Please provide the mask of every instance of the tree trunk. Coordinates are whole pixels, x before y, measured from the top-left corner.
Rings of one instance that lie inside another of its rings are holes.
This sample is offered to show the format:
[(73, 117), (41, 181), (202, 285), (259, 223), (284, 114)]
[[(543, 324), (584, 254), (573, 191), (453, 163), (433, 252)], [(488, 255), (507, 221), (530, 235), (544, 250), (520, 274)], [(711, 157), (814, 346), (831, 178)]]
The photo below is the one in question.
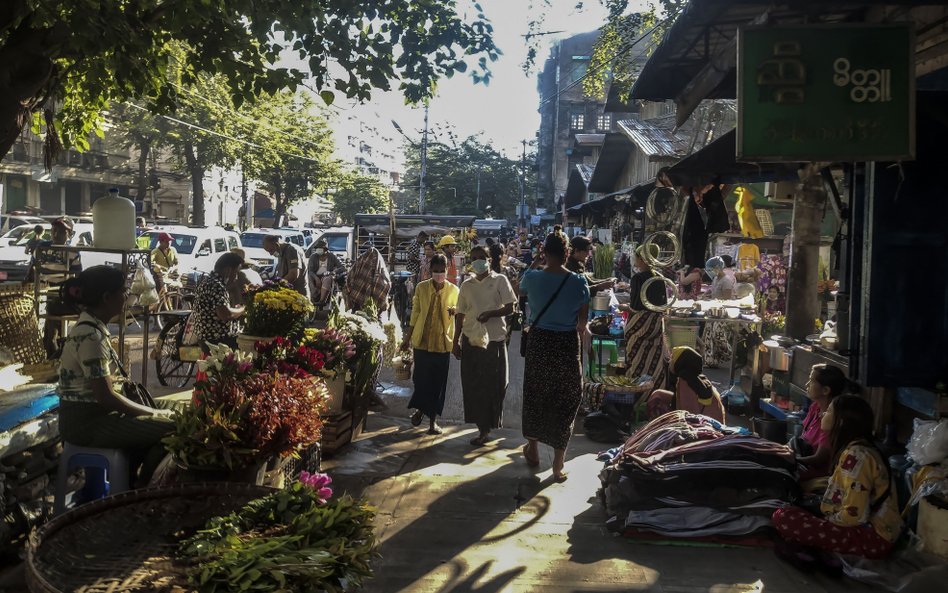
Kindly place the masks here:
[(283, 189), (282, 184), (279, 178), (275, 178), (273, 184), (274, 197), (275, 201), (274, 206), (274, 219), (272, 224), (272, 228), (279, 228), (282, 218), (286, 211), (285, 198), (283, 194)]
[[(38, 35), (23, 23), (18, 27), (5, 32), (4, 41), (0, 46), (0, 87), (0, 160), (5, 157), (30, 119), (32, 110), (37, 107), (42, 99), (43, 90), (54, 72), (54, 64), (45, 52), (46, 36)], [(5, 19), (1, 22), (5, 26), (9, 25), (9, 21)]]
[(191, 224), (197, 226), (201, 226), (205, 225), (205, 204), (203, 188), (203, 179), (205, 174), (205, 170), (199, 160), (192, 142), (187, 140), (184, 145), (186, 163), (191, 176), (192, 186), (192, 209)]
[[(144, 203), (146, 201), (148, 186), (147, 162), (151, 149), (151, 141), (145, 138), (139, 138), (139, 150), (136, 200)], [(155, 216), (154, 212), (151, 216)]]
[(801, 172), (802, 182), (794, 196), (794, 203), (792, 223), (792, 237), (787, 297), (786, 332), (788, 336), (801, 340), (815, 332), (815, 321), (820, 315), (821, 307), (817, 290), (819, 263), (820, 226), (827, 197), (823, 181), (818, 168), (811, 164)]

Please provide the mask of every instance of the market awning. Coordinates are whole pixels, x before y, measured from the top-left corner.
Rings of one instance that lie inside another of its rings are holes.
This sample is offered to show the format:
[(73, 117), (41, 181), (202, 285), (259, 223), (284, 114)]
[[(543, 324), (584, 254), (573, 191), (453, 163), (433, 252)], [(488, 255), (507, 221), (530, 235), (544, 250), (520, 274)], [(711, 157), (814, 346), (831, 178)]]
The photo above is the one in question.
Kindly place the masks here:
[(580, 204), (585, 200), (588, 193), (587, 187), (593, 172), (593, 167), (588, 165), (580, 164), (576, 164), (570, 173), (566, 192), (564, 197), (567, 208)]
[(940, 47), (942, 55), (948, 38), (940, 24), (944, 22), (945, 6), (933, 0), (891, 0), (887, 2), (875, 0), (828, 0), (820, 3), (808, 2), (776, 4), (768, 0), (748, 0), (740, 2), (726, 2), (719, 0), (691, 0), (664, 35), (661, 42), (646, 62), (631, 89), (630, 100), (659, 100), (674, 99), (678, 107), (677, 122), (680, 127), (703, 99), (732, 99), (736, 97), (736, 35), (738, 26), (753, 24), (774, 24), (868, 22), (891, 22), (897, 20), (911, 20), (916, 23), (917, 73), (921, 75), (945, 66), (932, 58)]
[(620, 132), (606, 134), (601, 152), (588, 186), (588, 192), (605, 193), (613, 191), (617, 177), (621, 174), (630, 153), (634, 150), (635, 146), (626, 134)]
[(669, 169), (669, 175), (675, 186), (693, 186), (716, 182), (729, 184), (736, 183), (750, 183), (772, 181), (797, 180), (797, 165), (792, 163), (771, 163), (765, 164), (736, 162), (735, 155), (736, 130), (732, 129), (699, 150), (680, 161)]
[(674, 161), (684, 156), (687, 149), (687, 139), (684, 134), (673, 131), (673, 123), (669, 120), (664, 121), (646, 120), (634, 116), (628, 119), (619, 120), (617, 124), (619, 128), (651, 162), (660, 161)]
[(611, 193), (594, 200), (568, 208), (568, 212), (579, 214), (589, 212), (601, 212), (618, 205), (625, 205), (634, 207), (638, 207), (644, 204), (649, 194), (654, 187), (654, 181), (650, 181), (636, 186)]

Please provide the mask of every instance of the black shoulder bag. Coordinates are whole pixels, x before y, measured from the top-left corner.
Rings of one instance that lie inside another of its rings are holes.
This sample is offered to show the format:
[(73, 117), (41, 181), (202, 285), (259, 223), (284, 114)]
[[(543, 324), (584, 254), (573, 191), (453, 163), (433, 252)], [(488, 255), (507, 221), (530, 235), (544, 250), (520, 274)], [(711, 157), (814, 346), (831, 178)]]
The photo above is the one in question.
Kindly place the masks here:
[(78, 325), (86, 325), (94, 328), (97, 332), (101, 334), (107, 345), (111, 361), (117, 368), (123, 379), (121, 387), (121, 392), (124, 397), (134, 403), (154, 409), (159, 408), (145, 386), (140, 383), (131, 381), (122, 364), (107, 337), (96, 324), (86, 321), (75, 324)]
[[(537, 324), (545, 313), (555, 300), (568, 280), (572, 273), (567, 273), (559, 286), (552, 296), (534, 320), (532, 324)], [(520, 353), (524, 358), (526, 355), (529, 336), (530, 326), (525, 324), (522, 331), (520, 346)]]

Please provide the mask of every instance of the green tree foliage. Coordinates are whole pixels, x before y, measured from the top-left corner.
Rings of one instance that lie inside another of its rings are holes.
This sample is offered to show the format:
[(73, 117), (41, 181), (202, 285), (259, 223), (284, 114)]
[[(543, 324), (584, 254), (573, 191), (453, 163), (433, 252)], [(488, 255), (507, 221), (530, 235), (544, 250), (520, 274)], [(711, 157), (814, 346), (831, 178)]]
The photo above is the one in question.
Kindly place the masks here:
[(149, 185), (149, 164), (152, 158), (167, 145), (170, 124), (167, 120), (150, 112), (126, 103), (117, 103), (110, 108), (107, 114), (107, 120), (111, 124), (110, 137), (115, 139), (122, 148), (130, 148), (137, 152), (136, 199), (142, 200), (146, 198)]
[(280, 221), (290, 205), (311, 198), (318, 190), (338, 184), (340, 177), (340, 163), (332, 158), (333, 146), (332, 136), (325, 117), (307, 95), (284, 91), (258, 100), (249, 113), (250, 117), (259, 124), (259, 133), (255, 139), (256, 146), (242, 147), (240, 160), (248, 177), (260, 181), (275, 199), (275, 226)]
[[(600, 29), (600, 35), (594, 46), (586, 75), (581, 82), (586, 95), (600, 100), (604, 99), (611, 85), (617, 87), (621, 99), (625, 100), (645, 60), (664, 35), (688, 0), (649, 0), (640, 12), (631, 12), (629, 0), (598, 0), (608, 11), (607, 21)], [(544, 43), (545, 14), (552, 9), (552, 0), (530, 0), (532, 12), (536, 15), (529, 23), (528, 44), (528, 54), (523, 66), (524, 72), (530, 72), (534, 65), (540, 48)], [(582, 1), (576, 7), (581, 8)]]
[(391, 190), (375, 177), (353, 173), (344, 176), (331, 198), (334, 212), (344, 224), (353, 224), (355, 220), (355, 215), (359, 213), (371, 214), (384, 212), (388, 210)]
[[(425, 211), (429, 213), (475, 215), (482, 218), (489, 214), (496, 218), (515, 219), (520, 197), (520, 182), (522, 158), (510, 159), (479, 136), (471, 136), (457, 143), (448, 132), (448, 141), (429, 141), (427, 158)], [(418, 144), (409, 144), (406, 148), (406, 172), (403, 187), (412, 188), (413, 196), (404, 202), (411, 205), (412, 211), (417, 211), (417, 189), (420, 179), (421, 150)], [(526, 178), (525, 198), (528, 204), (533, 205), (535, 201), (536, 181), (535, 155), (528, 151), (524, 167)], [(478, 178), (480, 182), (480, 192), (478, 200)]]
[[(175, 40), (187, 47), (181, 67), (183, 84), (194, 84), (201, 75), (221, 75), (236, 107), (260, 95), (295, 88), (308, 79), (328, 104), (337, 93), (367, 101), (373, 89), (390, 89), (393, 79), (410, 103), (432, 96), (438, 78), (471, 69), (475, 81), (489, 82), (488, 60), (496, 60), (499, 52), (492, 41), (492, 28), (478, 5), (472, 19), (459, 16), (455, 0), (409, 0), (380, 2), (373, 0), (5, 0), (0, 3), (0, 158), (5, 155), (30, 117), (47, 109), (54, 126), (47, 126), (47, 134), (81, 150), (87, 148), (90, 135), (100, 129), (101, 113), (114, 101), (135, 100), (157, 112), (168, 113), (176, 108), (181, 97), (166, 76), (174, 61), (168, 45)], [(300, 60), (305, 66), (286, 65)]]

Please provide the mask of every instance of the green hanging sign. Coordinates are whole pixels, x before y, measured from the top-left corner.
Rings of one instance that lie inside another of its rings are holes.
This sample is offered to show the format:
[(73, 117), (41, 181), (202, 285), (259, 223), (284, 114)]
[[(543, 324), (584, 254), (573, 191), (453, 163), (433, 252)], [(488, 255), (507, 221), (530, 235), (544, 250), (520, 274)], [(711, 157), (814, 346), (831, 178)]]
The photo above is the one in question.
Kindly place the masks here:
[(736, 156), (739, 162), (878, 161), (911, 160), (915, 153), (915, 90), (913, 30), (907, 24), (881, 25), (834, 24), (787, 26), (746, 26), (738, 30), (738, 112)]

